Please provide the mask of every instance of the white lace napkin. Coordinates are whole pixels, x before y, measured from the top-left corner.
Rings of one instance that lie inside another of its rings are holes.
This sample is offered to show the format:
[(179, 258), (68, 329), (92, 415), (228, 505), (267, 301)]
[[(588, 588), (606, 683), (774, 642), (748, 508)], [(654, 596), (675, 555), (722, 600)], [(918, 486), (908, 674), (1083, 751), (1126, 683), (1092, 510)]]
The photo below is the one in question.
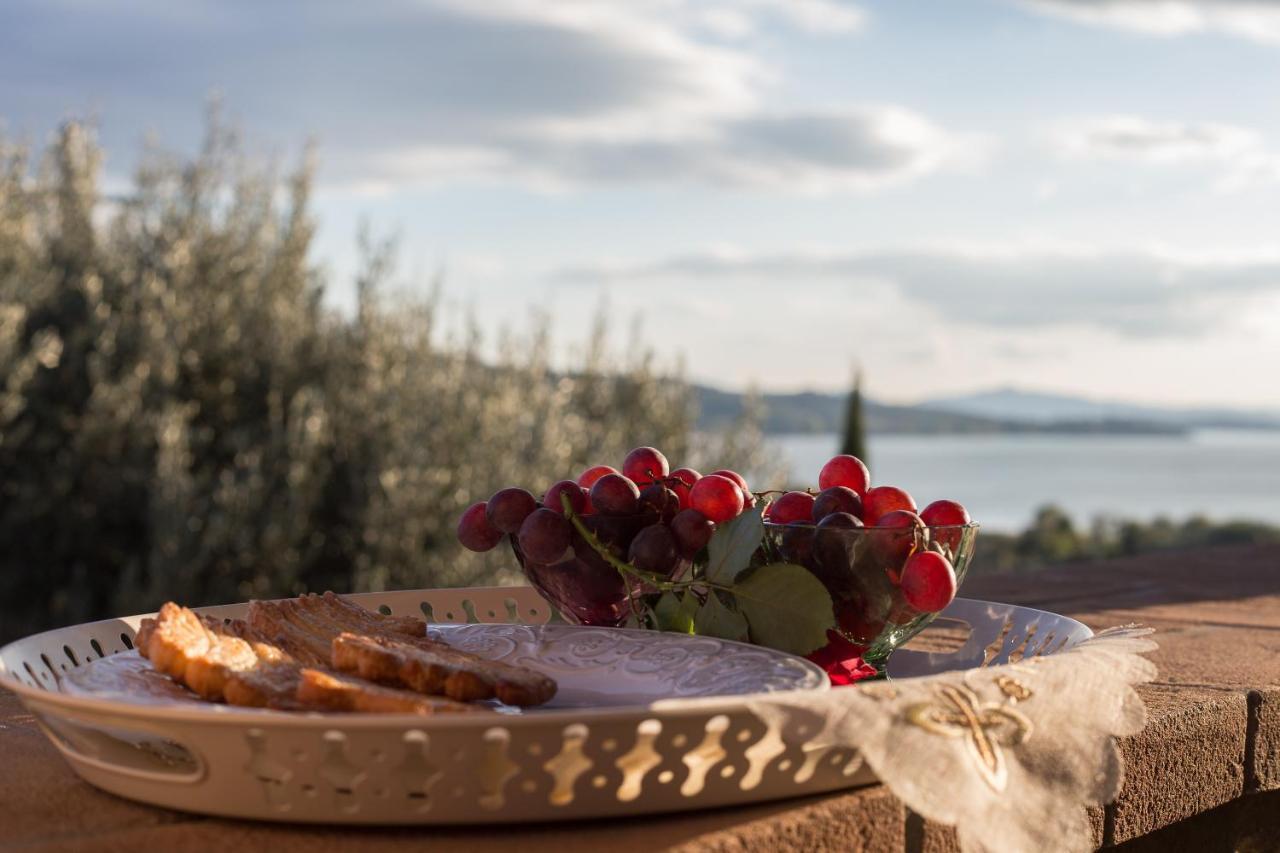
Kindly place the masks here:
[(764, 698), (753, 702), (750, 709), (766, 722), (777, 722), (785, 733), (791, 723), (823, 721), (813, 744), (856, 747), (872, 770), (908, 807), (928, 819), (956, 827), (962, 849), (974, 852), (1040, 853), (1045, 850), (1092, 851), (1094, 842), (1084, 807), (1109, 802), (1120, 793), (1124, 768), (1115, 738), (1139, 732), (1145, 723), (1145, 707), (1132, 686), (1155, 678), (1156, 666), (1139, 654), (1156, 648), (1148, 629), (1130, 626), (1106, 630), (1066, 651), (1012, 663), (887, 682), (865, 682), (801, 701)]

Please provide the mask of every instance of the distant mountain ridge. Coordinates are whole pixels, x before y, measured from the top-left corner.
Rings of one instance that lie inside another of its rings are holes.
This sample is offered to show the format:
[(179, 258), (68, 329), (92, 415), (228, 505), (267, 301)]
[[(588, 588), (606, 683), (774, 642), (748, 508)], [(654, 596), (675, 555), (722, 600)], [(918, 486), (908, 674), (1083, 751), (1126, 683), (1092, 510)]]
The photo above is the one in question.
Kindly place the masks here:
[[(1280, 429), (1280, 413), (1255, 412), (1214, 409), (1161, 409), (1008, 389), (1000, 389), (906, 406), (892, 405), (865, 399), (864, 410), (868, 432), (874, 433), (952, 434), (1026, 433), (1180, 435), (1200, 427), (1221, 427)], [(842, 427), (845, 395), (812, 392), (762, 394), (764, 431), (771, 434), (836, 432)], [(705, 386), (693, 386), (699, 406), (699, 427), (709, 429), (724, 426), (742, 414), (744, 395)]]
[(1147, 406), (1029, 391), (1008, 387), (946, 398), (938, 398), (921, 403), (919, 407), (935, 411), (1041, 423), (1065, 420), (1094, 420), (1117, 419), (1177, 424), (1186, 427), (1228, 427), (1273, 429), (1280, 428), (1280, 411), (1242, 410), (1219, 408), (1185, 408)]

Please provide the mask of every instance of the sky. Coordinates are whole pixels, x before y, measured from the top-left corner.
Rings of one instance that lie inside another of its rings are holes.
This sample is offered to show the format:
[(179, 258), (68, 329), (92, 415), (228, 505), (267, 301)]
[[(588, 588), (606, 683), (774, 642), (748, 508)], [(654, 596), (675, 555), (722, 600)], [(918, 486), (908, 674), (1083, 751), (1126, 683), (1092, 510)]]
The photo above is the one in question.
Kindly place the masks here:
[(183, 152), (196, 150), (211, 96), (259, 153), (291, 163), (312, 139), (319, 155), (316, 261), (328, 271), (333, 305), (350, 307), (359, 226), (400, 239), (399, 283), (424, 292), (439, 274), (450, 316), (473, 315), (490, 336), (528, 328), (531, 313), (548, 313), (560, 356), (570, 364), (600, 310), (610, 318), (614, 348), (624, 353), (636, 324), (663, 364), (681, 361), (688, 377), (725, 388), (842, 390), (859, 364), (870, 396), (900, 403), (1006, 385), (1155, 404), (1280, 408), (1280, 2), (1256, 0), (484, 0), (326, 2), (10, 0), (0, 8), (0, 121), (7, 136), (42, 141), (67, 117), (92, 118), (107, 153), (107, 184), (124, 186), (146, 137)]

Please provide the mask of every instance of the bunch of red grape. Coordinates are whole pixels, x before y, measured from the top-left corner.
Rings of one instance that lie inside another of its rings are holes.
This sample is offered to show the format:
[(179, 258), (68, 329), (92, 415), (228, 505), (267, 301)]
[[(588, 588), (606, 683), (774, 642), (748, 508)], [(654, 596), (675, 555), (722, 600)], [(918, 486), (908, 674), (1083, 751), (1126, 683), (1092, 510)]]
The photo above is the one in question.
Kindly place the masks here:
[[(672, 471), (665, 456), (653, 447), (639, 447), (627, 454), (620, 471), (604, 464), (589, 468), (576, 479), (556, 482), (539, 499), (524, 489), (509, 486), (467, 509), (458, 523), (458, 539), (468, 549), (487, 552), (508, 536), (528, 579), (549, 599), (584, 624), (618, 624), (632, 614), (633, 597), (655, 591), (654, 581), (677, 581), (692, 566), (696, 568), (716, 529), (755, 505), (757, 500), (740, 474), (725, 469), (703, 476), (689, 467)], [(956, 595), (957, 579), (951, 562), (957, 559), (970, 520), (967, 511), (955, 501), (936, 501), (918, 513), (910, 495), (895, 486), (870, 486), (868, 468), (854, 456), (842, 455), (830, 459), (819, 473), (819, 491), (789, 491), (764, 506), (765, 534), (752, 560), (753, 567), (779, 561), (804, 566), (827, 587), (840, 631), (859, 642), (872, 642), (888, 624), (902, 625), (923, 614), (942, 611)]]
[(783, 527), (779, 545), (784, 559), (808, 567), (831, 591), (841, 629), (863, 642), (874, 638), (887, 622), (902, 624), (922, 614), (941, 612), (955, 597), (958, 581), (952, 565), (971, 519), (964, 506), (952, 500), (937, 500), (918, 512), (915, 501), (905, 490), (887, 485), (871, 487), (868, 468), (853, 455), (839, 455), (826, 462), (819, 475), (819, 493), (792, 491), (781, 496), (764, 509), (769, 524)]
[[(708, 544), (716, 526), (737, 516), (756, 502), (743, 477), (734, 471), (720, 470), (705, 476), (688, 467), (672, 471), (664, 454), (651, 447), (639, 447), (627, 454), (620, 471), (604, 464), (590, 467), (575, 480), (561, 480), (547, 489), (540, 501), (524, 489), (512, 487), (497, 491), (488, 501), (474, 504), (465, 511), (458, 525), (459, 542), (473, 551), (488, 551), (508, 534), (526, 566), (554, 567), (574, 557), (577, 564), (587, 559), (586, 573), (590, 575), (592, 550), (574, 545), (581, 537), (565, 516), (563, 504), (566, 499), (574, 513), (613, 554), (643, 571), (670, 578)], [(539, 586), (572, 584), (591, 586), (596, 594), (609, 580), (607, 570), (602, 577), (584, 577), (583, 565), (577, 565), (574, 577), (562, 577), (566, 572), (542, 573), (534, 580)], [(617, 601), (626, 595), (620, 584), (615, 592)]]

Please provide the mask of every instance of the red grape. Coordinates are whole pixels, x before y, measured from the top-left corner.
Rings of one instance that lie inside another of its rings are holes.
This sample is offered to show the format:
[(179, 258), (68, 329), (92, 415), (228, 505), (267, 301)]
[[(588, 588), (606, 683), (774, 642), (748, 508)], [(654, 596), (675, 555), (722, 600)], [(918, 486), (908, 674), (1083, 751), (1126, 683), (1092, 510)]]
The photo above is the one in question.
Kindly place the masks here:
[(886, 572), (894, 583), (899, 583), (901, 566), (916, 547), (923, 531), (923, 523), (915, 513), (907, 510), (895, 510), (884, 515), (877, 524), (872, 540), (875, 553), (883, 563)]
[(488, 500), (486, 513), (488, 521), (492, 526), (505, 533), (517, 533), (523, 522), (538, 506), (537, 500), (525, 489), (510, 487), (498, 491)]
[[(938, 500), (928, 505), (919, 515), (928, 527), (944, 527), (956, 528), (969, 524), (971, 520), (969, 513), (960, 503), (948, 500)], [(931, 530), (934, 541), (949, 548), (953, 556), (960, 546), (963, 536), (963, 531), (958, 529)]]
[(600, 465), (589, 468), (579, 476), (577, 483), (585, 489), (591, 489), (598, 480), (602, 477), (609, 474), (620, 474), (618, 470), (606, 465)]
[(793, 522), (809, 523), (812, 519), (815, 497), (805, 492), (793, 491), (783, 495), (771, 504), (769, 508), (769, 521), (774, 524), (789, 524)]
[(634, 449), (626, 456), (623, 464), (622, 473), (636, 484), (641, 485), (652, 483), (667, 477), (670, 469), (668, 461), (663, 454), (654, 448), (645, 446)]
[(667, 485), (678, 495), (681, 503), (681, 509), (690, 509), (690, 495), (692, 487), (703, 475), (691, 468), (681, 468), (671, 472)]
[(573, 512), (578, 515), (584, 514), (587, 504), (587, 491), (572, 480), (563, 480), (554, 484), (545, 494), (542, 501), (543, 506), (563, 515), (564, 513), (561, 495), (567, 495)]
[(490, 524), (486, 516), (486, 502), (478, 502), (469, 507), (462, 515), (457, 525), (457, 536), (460, 543), (469, 550), (480, 552), (492, 550), (501, 540), (504, 534)]
[(687, 557), (693, 557), (706, 546), (714, 532), (715, 526), (705, 515), (692, 507), (679, 511), (669, 523), (681, 553)]
[(591, 488), (589, 498), (594, 511), (599, 514), (609, 516), (623, 516), (638, 513), (639, 490), (633, 481), (620, 474), (613, 473), (602, 476)]
[(957, 580), (950, 562), (942, 555), (932, 551), (922, 551), (913, 555), (907, 562), (902, 573), (902, 592), (907, 604), (919, 611), (931, 613), (939, 612), (947, 607), (956, 596)]
[(834, 512), (843, 512), (861, 518), (863, 509), (862, 500), (856, 491), (844, 486), (832, 486), (821, 491), (813, 503), (812, 512), (812, 519), (815, 523), (819, 522), (828, 515)]
[(701, 478), (691, 489), (691, 506), (713, 522), (720, 523), (736, 517), (743, 511), (744, 505), (743, 492), (734, 481), (723, 476), (714, 474)]
[(563, 515), (544, 507), (536, 510), (525, 518), (519, 530), (518, 539), (520, 549), (527, 559), (535, 563), (550, 564), (558, 561), (565, 553), (570, 545), (572, 530), (570, 523)]
[(666, 576), (675, 568), (678, 561), (677, 542), (671, 531), (664, 524), (658, 523), (644, 528), (636, 536), (629, 547), (628, 562), (642, 570)]
[(871, 479), (866, 465), (855, 456), (844, 454), (831, 458), (822, 468), (819, 475), (819, 489), (825, 490), (833, 486), (844, 486), (858, 493), (860, 497), (864, 497)]
[(903, 490), (893, 486), (878, 486), (868, 490), (862, 495), (863, 503), (863, 520), (869, 526), (875, 526), (883, 516), (890, 512), (901, 510), (915, 512), (916, 504), (909, 494)]
[(938, 500), (931, 503), (920, 512), (920, 517), (927, 526), (960, 526), (969, 524), (971, 520), (970, 515), (964, 507), (957, 502), (949, 500)]
[(640, 491), (639, 500), (639, 511), (643, 513), (653, 513), (664, 523), (669, 523), (680, 509), (680, 500), (676, 493), (661, 483), (654, 483), (645, 487)]
[(750, 494), (750, 490), (746, 481), (741, 475), (734, 471), (726, 469), (722, 469), (712, 472), (712, 475), (722, 476), (734, 482), (744, 494)]

